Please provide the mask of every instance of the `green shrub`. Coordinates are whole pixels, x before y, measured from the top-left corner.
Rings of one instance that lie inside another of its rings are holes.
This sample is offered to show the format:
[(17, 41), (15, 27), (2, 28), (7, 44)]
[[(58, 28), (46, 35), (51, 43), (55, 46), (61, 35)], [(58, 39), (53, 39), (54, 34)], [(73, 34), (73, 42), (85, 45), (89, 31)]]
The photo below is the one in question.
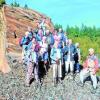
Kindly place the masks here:
[(90, 48), (94, 48), (95, 49), (95, 53), (98, 54), (100, 54), (100, 44), (99, 46), (100, 42), (99, 38), (100, 37), (96, 38), (96, 41), (92, 41), (90, 37), (85, 36), (79, 37), (73, 37), (72, 35), (68, 35), (68, 37), (72, 39), (75, 44), (76, 42), (80, 43), (80, 45), (82, 56), (82, 61), (85, 60), (88, 54), (88, 49)]
[(5, 0), (0, 0), (0, 7), (4, 6), (2, 5), (6, 3)]

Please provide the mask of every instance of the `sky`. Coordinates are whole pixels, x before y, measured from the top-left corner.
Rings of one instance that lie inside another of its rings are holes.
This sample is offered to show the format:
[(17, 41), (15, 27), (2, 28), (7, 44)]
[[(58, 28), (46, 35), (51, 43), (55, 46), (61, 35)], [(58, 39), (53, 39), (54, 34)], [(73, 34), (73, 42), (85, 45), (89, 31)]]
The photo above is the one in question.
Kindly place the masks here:
[[(75, 26), (75, 25), (80, 27), (83, 23), (84, 24), (88, 26), (93, 26), (95, 25), (96, 27), (100, 27), (100, 0), (16, 0), (21, 6), (24, 6), (26, 4), (31, 8), (44, 14), (51, 18), (53, 23), (56, 24), (61, 24), (65, 29), (67, 26), (67, 25), (71, 26)], [(15, 1), (15, 0), (6, 0), (7, 4), (10, 4)]]

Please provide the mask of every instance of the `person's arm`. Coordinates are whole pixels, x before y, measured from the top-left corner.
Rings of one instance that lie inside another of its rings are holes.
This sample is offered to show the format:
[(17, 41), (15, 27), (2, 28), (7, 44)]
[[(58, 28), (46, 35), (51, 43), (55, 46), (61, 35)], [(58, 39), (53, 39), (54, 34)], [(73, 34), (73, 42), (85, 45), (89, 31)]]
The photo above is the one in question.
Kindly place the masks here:
[(84, 69), (88, 67), (88, 60), (86, 59), (83, 64), (83, 67)]
[(80, 63), (81, 57), (81, 52), (79, 48), (78, 54), (78, 58), (79, 56), (78, 60)]
[(48, 52), (46, 52), (44, 56), (44, 60), (47, 61), (48, 59)]
[(97, 58), (96, 58), (94, 62), (95, 62), (94, 74), (98, 71), (99, 67), (99, 62)]
[(63, 52), (63, 56), (67, 55), (68, 53), (67, 47), (64, 47)]
[(55, 61), (56, 61), (56, 58), (54, 56), (54, 48), (52, 48), (51, 51), (50, 58)]
[(74, 56), (77, 52), (77, 50), (75, 46), (76, 45), (73, 45), (74, 49), (73, 54)]
[(54, 43), (54, 38), (51, 34), (51, 43), (49, 44), (53, 45)]
[(44, 56), (44, 63), (46, 64), (48, 60), (48, 52), (46, 52)]

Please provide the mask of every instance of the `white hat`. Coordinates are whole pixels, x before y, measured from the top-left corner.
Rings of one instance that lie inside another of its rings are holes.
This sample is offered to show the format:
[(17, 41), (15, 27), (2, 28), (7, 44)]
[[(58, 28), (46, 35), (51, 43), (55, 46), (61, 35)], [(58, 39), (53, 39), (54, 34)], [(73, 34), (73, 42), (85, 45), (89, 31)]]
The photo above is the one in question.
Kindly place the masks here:
[(94, 52), (94, 50), (95, 49), (91, 48), (90, 47), (89, 52)]
[(26, 33), (25, 31), (25, 35), (28, 35), (29, 34), (28, 30)]
[(79, 43), (76, 43), (75, 46), (78, 47), (79, 45)]

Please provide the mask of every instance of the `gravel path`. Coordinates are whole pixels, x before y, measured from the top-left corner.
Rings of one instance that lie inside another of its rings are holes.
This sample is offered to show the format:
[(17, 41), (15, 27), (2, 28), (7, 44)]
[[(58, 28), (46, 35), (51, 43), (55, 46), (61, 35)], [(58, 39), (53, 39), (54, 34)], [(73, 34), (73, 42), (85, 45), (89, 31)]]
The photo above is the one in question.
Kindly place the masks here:
[(100, 82), (98, 82), (98, 88), (95, 94), (92, 94), (91, 91), (91, 82), (86, 82), (84, 87), (82, 87), (78, 86), (79, 79), (79, 75), (76, 75), (75, 80), (76, 81), (70, 80), (72, 79), (67, 79), (67, 77), (65, 77), (62, 84), (58, 84), (55, 88), (53, 85), (52, 80), (52, 69), (50, 69), (48, 75), (44, 80), (42, 86), (36, 86), (35, 82), (32, 83), (30, 87), (25, 87), (24, 81), (25, 77), (25, 74), (23, 66), (18, 61), (17, 57), (12, 57), (8, 56), (9, 62), (12, 69), (12, 71), (8, 74), (2, 75), (4, 74), (0, 73), (0, 100), (100, 100)]

